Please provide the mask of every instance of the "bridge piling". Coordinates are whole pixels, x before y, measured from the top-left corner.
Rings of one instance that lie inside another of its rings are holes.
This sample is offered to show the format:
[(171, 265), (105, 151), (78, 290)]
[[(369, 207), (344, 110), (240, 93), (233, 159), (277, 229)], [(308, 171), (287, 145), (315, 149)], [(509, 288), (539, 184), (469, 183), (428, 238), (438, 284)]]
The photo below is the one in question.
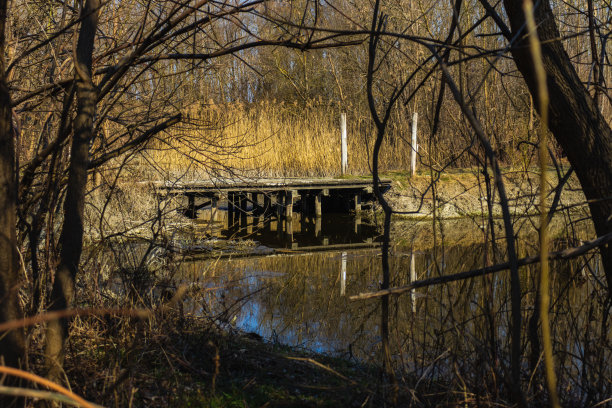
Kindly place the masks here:
[(360, 212), (361, 211), (362, 195), (361, 191), (359, 191), (354, 194), (354, 209), (356, 213)]
[(322, 208), (321, 204), (322, 200), (322, 194), (323, 193), (319, 192), (315, 194), (314, 199), (314, 210), (315, 216), (317, 219), (321, 217), (322, 213)]
[[(344, 211), (362, 211), (363, 204), (376, 200), (372, 193), (371, 181), (360, 179), (299, 179), (270, 179), (240, 182), (207, 181), (169, 184), (165, 183), (157, 183), (153, 185), (161, 196), (176, 195), (187, 196), (187, 207), (183, 210), (186, 215), (195, 218), (198, 210), (212, 205), (211, 216), (213, 220), (218, 212), (220, 199), (227, 197), (228, 220), (234, 222), (243, 218), (243, 214), (252, 209), (253, 213), (264, 214), (264, 217), (274, 214), (280, 219), (293, 217), (293, 207), (297, 204), (296, 211), (301, 212), (304, 217), (311, 218), (321, 217), (323, 212)], [(391, 187), (391, 180), (384, 180), (380, 182), (385, 191)], [(206, 199), (198, 205), (196, 201), (201, 198)]]

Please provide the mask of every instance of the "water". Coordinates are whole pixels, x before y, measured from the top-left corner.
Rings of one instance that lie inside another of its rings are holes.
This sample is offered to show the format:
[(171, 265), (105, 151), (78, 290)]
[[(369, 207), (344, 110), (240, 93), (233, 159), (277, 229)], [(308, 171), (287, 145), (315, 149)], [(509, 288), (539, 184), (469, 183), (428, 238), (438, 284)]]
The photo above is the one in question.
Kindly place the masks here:
[(275, 249), (298, 249), (302, 251), (309, 251), (329, 249), (324, 246), (354, 248), (373, 245), (363, 245), (378, 242), (380, 233), (375, 223), (370, 219), (343, 213), (335, 214), (327, 214), (322, 217), (310, 217), (295, 213), (291, 220), (283, 219), (279, 221), (276, 217), (268, 216), (249, 216), (245, 215), (234, 222), (227, 219), (226, 212), (221, 212), (211, 220), (210, 216), (198, 219), (197, 223), (206, 234), (224, 240), (248, 240), (257, 242), (259, 245)]
[[(381, 309), (379, 300), (351, 301), (348, 296), (379, 289), (381, 278), (380, 248), (373, 247), (381, 240), (375, 220), (344, 215), (328, 215), (319, 221), (295, 218), (290, 226), (270, 220), (256, 220), (238, 227), (217, 222), (217, 231), (210, 234), (223, 239), (248, 239), (275, 251), (275, 255), (217, 259), (186, 258), (181, 264), (179, 275), (184, 282), (202, 282), (205, 294), (190, 304), (192, 313), (207, 313), (224, 327), (258, 334), (268, 341), (365, 362), (380, 364), (380, 339)], [(509, 280), (507, 271), (488, 276), (419, 289), (391, 299), (390, 340), (396, 370), (431, 380), (460, 374), (464, 380), (490, 377), (492, 372), (500, 376), (508, 369), (509, 343)], [(555, 358), (559, 365), (559, 381), (572, 396), (594, 379), (584, 373), (584, 364), (597, 357), (607, 361), (612, 355), (610, 344), (600, 344), (604, 338), (596, 323), (603, 313), (604, 295), (598, 256), (589, 255), (569, 261), (555, 262), (551, 265), (553, 284), (551, 322), (555, 339)], [(437, 234), (438, 247), (431, 247), (431, 223), (395, 222), (395, 237), (390, 259), (392, 287), (405, 285), (414, 280), (455, 273), (505, 261), (503, 241), (496, 246), (482, 243), (482, 229), (469, 220), (447, 223)], [(525, 370), (528, 366), (530, 346), (527, 340), (527, 326), (534, 310), (537, 266), (521, 267)], [(518, 241), (519, 257), (535, 253), (537, 236), (525, 232)], [(552, 249), (562, 249), (577, 243), (556, 239)], [(610, 370), (607, 366), (602, 373), (610, 378)]]

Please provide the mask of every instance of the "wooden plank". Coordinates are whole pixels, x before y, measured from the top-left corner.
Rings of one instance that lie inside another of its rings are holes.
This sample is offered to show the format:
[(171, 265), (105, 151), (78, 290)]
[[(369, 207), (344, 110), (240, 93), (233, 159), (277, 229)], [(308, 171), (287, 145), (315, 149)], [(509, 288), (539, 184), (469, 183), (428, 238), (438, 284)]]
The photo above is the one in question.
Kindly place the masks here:
[[(205, 195), (220, 191), (225, 191), (229, 190), (242, 191), (251, 190), (261, 192), (275, 192), (281, 190), (296, 190), (341, 189), (361, 189), (371, 187), (371, 180), (349, 179), (265, 179), (251, 182), (216, 183), (209, 181), (203, 181), (184, 183), (165, 184), (163, 183), (153, 183), (154, 188), (175, 194), (198, 193)], [(390, 187), (391, 181), (383, 178), (380, 185), (384, 188)]]
[(269, 252), (260, 254), (246, 253), (199, 253), (191, 253), (188, 251), (183, 252), (186, 257), (183, 261), (188, 262), (198, 261), (203, 259), (234, 258), (248, 257), (251, 258), (264, 257), (281, 254), (284, 255), (301, 254), (307, 252), (320, 252), (344, 250), (357, 250), (378, 248), (382, 245), (377, 242), (363, 242), (365, 243), (345, 244), (334, 244), (310, 246), (301, 247), (299, 246), (295, 249), (286, 249), (276, 248), (278, 249), (269, 248)]

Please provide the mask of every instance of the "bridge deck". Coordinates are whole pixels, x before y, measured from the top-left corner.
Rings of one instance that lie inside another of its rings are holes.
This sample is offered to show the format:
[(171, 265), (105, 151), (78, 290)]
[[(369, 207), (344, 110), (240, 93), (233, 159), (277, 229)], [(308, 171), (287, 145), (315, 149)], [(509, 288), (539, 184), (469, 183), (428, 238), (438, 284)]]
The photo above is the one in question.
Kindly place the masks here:
[[(275, 192), (297, 190), (367, 190), (371, 191), (372, 183), (371, 179), (344, 179), (322, 178), (284, 178), (280, 179), (264, 179), (231, 181), (219, 180), (167, 183), (158, 183), (154, 185), (156, 189), (172, 195), (183, 195), (194, 194), (206, 196), (222, 192), (239, 192), (243, 193), (252, 192)], [(388, 190), (392, 184), (390, 180), (385, 179), (381, 181), (381, 186), (384, 191)]]
[[(304, 214), (312, 212), (319, 217), (323, 211), (322, 204), (325, 200), (326, 212), (341, 207), (359, 212), (364, 204), (376, 201), (373, 192), (372, 181), (367, 179), (297, 178), (284, 178), (282, 179), (269, 179), (226, 181), (208, 181), (161, 183), (153, 184), (159, 194), (168, 196), (186, 196), (188, 200), (186, 215), (196, 218), (198, 210), (210, 206), (216, 211), (221, 200), (227, 200), (227, 209), (230, 214), (236, 213), (244, 216), (249, 211), (269, 213), (275, 211), (278, 217), (292, 218), (293, 207), (300, 203), (298, 210)], [(391, 186), (391, 181), (386, 179), (380, 182), (381, 191), (386, 192)], [(197, 204), (195, 198), (210, 200)]]

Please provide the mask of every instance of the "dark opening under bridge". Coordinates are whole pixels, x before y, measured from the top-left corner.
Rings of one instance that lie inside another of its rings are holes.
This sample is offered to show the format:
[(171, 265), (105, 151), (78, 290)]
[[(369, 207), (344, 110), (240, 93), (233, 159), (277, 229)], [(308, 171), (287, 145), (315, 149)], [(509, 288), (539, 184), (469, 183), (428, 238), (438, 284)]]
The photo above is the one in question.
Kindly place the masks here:
[[(368, 179), (351, 179), (313, 178), (309, 179), (297, 178), (286, 178), (282, 179), (260, 179), (253, 181), (240, 181), (234, 182), (222, 181), (204, 181), (154, 185), (158, 193), (167, 196), (186, 196), (188, 200), (185, 215), (195, 218), (199, 209), (211, 206), (213, 215), (226, 200), (229, 220), (244, 216), (248, 213), (268, 215), (276, 214), (278, 218), (292, 218), (294, 211), (300, 211), (302, 215), (320, 217), (322, 213), (355, 211), (360, 212), (364, 205), (370, 205), (376, 200), (373, 191), (372, 181)], [(391, 180), (381, 180), (380, 188), (383, 193), (391, 188)]]

